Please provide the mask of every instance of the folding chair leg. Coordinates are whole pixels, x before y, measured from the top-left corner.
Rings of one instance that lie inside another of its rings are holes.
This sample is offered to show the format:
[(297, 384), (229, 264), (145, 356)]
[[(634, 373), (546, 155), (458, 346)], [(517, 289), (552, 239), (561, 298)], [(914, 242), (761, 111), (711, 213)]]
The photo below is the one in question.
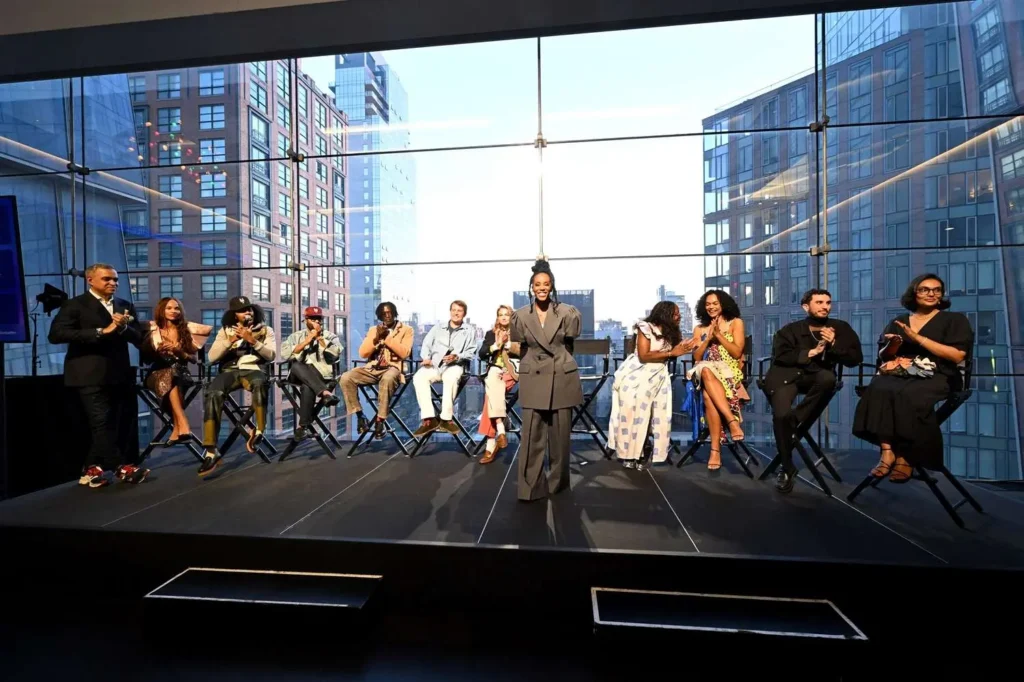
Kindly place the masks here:
[(698, 434), (698, 438), (694, 441), (676, 464), (676, 468), (681, 468), (686, 461), (694, 456), (697, 451), (706, 441), (710, 434), (709, 430), (706, 428), (702, 428)]
[(810, 433), (806, 433), (804, 437), (814, 452), (817, 458), (814, 462), (815, 469), (818, 465), (823, 465), (836, 483), (843, 483), (839, 474)]
[(976, 500), (959, 481), (944, 465), (939, 470), (954, 487), (966, 502), (970, 504), (978, 513), (985, 513), (981, 506)]
[(781, 465), (782, 459), (780, 455), (776, 454), (765, 469), (761, 473), (758, 478), (759, 481), (763, 481), (773, 474), (777, 468)]
[[(748, 466), (749, 462), (753, 461), (753, 456), (751, 455), (742, 441), (727, 441), (726, 445), (730, 452), (739, 464), (746, 475), (752, 480), (755, 478)], [(739, 453), (740, 448), (748, 455), (746, 462), (744, 459)]]
[(925, 470), (919, 467), (917, 470), (917, 476), (926, 483), (947, 513), (960, 528), (964, 528), (965, 524), (954, 507), (938, 487), (936, 479)]
[(879, 479), (869, 475), (862, 480), (855, 488), (852, 492), (847, 495), (847, 500), (852, 503), (855, 499), (864, 489), (873, 484), (876, 485)]
[(818, 469), (817, 463), (812, 460), (807, 451), (800, 442), (796, 442), (794, 446), (798, 453), (824, 493), (829, 497), (833, 497), (833, 493)]

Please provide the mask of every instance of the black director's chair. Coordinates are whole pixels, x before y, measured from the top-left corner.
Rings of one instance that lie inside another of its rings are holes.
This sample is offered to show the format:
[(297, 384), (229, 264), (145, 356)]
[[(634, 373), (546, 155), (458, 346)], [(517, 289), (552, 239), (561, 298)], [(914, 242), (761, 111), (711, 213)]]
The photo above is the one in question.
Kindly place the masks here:
[[(459, 429), (459, 433), (453, 434), (444, 433), (452, 436), (466, 456), (472, 458), (476, 444), (474, 439), (459, 419), (455, 409), (455, 405), (471, 377), (467, 361), (463, 366), (464, 371), (457, 384), (455, 395), (453, 399), (453, 411), (452, 420)], [(442, 402), (442, 394), (436, 389), (437, 383), (430, 383), (431, 400), (437, 414), (440, 414)], [(408, 457), (412, 458), (417, 456), (422, 447), (440, 430), (436, 429), (421, 438), (413, 448), (411, 453), (408, 453)]]
[[(233, 393), (244, 393), (246, 389), (240, 388), (233, 392), (225, 392), (223, 414), (234, 426), (219, 448), (220, 455), (225, 455), (240, 435), (247, 438), (250, 431), (257, 429), (254, 417), (255, 409), (251, 404), (243, 407), (234, 396)], [(256, 454), (266, 463), (270, 463), (272, 455), (278, 455), (277, 450), (265, 436), (256, 447)], [(268, 381), (268, 394), (272, 384)], [(210, 381), (206, 381), (204, 388), (209, 385)], [(207, 375), (212, 380), (213, 376)]]
[[(334, 448), (341, 449), (341, 444), (322, 420), (320, 415), (326, 406), (323, 396), (317, 396), (317, 401), (314, 406), (312, 422), (306, 427), (313, 433), (313, 437), (329, 458), (336, 459)], [(293, 359), (279, 364), (279, 375), (271, 381), (278, 386), (285, 397), (293, 407), (293, 431), (297, 426), (301, 400), (301, 387), (288, 381), (288, 376)], [(302, 443), (293, 436), (289, 440), (284, 450), (278, 458), (279, 463), (289, 456)], [(332, 393), (336, 390), (339, 378), (325, 379), (326, 386)], [(334, 377), (339, 377), (341, 363), (340, 359), (332, 364)]]
[[(968, 502), (978, 513), (984, 513), (983, 508), (949, 470), (944, 464), (940, 464), (935, 470), (946, 478), (962, 497), (958, 502), (952, 504), (939, 488), (937, 480), (925, 467), (914, 466), (912, 479), (924, 481), (948, 514), (960, 528), (965, 528), (964, 523), (956, 510)], [(951, 382), (951, 392), (935, 412), (940, 426), (962, 405), (968, 401), (972, 394), (971, 382), (973, 369), (973, 358), (969, 357), (962, 366), (959, 379)], [(884, 477), (876, 477), (869, 474), (846, 498), (851, 502), (868, 486), (877, 487)], [(855, 389), (858, 396), (862, 396), (866, 388), (863, 372), (864, 367), (876, 368), (876, 365), (862, 364), (860, 369), (859, 382)]]
[[(744, 440), (734, 441), (729, 437), (726, 442), (727, 448), (747, 476), (753, 480), (754, 476), (749, 467), (750, 465), (759, 466), (759, 461), (749, 450)], [(698, 449), (709, 440), (710, 432), (707, 426), (701, 426), (697, 439), (692, 442), (689, 448), (676, 464), (676, 468), (681, 468), (686, 461), (694, 456)], [(745, 339), (743, 367), (744, 376), (742, 383), (749, 393), (749, 387), (752, 377), (748, 369), (753, 365), (752, 346), (752, 337), (748, 335)], [(723, 424), (723, 433), (728, 433), (727, 427)], [(743, 455), (739, 454), (742, 449)]]
[[(136, 393), (150, 409), (151, 413), (163, 423), (161, 428), (140, 455), (139, 463), (145, 460), (155, 448), (162, 447), (162, 443), (167, 435), (173, 428), (173, 417), (163, 408), (161, 400), (144, 384), (152, 369), (139, 367), (136, 385)], [(200, 348), (199, 353), (198, 376), (192, 376), (193, 383), (181, 392), (183, 409), (187, 409), (202, 392), (204, 387), (204, 370), (205, 350)], [(189, 433), (189, 439), (184, 445), (201, 463), (204, 458), (202, 440), (193, 433)]]
[[(413, 365), (411, 360), (407, 359), (402, 362), (402, 375), (405, 381), (400, 381), (390, 399), (388, 410), (388, 416), (383, 421), (385, 434), (392, 438), (405, 455), (409, 456), (412, 451), (410, 443), (418, 443), (412, 431), (395, 409), (404, 393), (411, 383), (413, 372)], [(368, 404), (372, 415), (369, 419), (371, 427), (357, 438), (352, 444), (346, 454), (347, 458), (352, 458), (360, 445), (372, 438), (378, 412), (379, 388), (377, 384), (357, 385), (358, 392)], [(392, 423), (392, 419), (396, 422), (401, 430), (406, 434), (408, 440), (403, 440)], [(353, 360), (353, 367), (366, 364), (367, 360)]]
[[(817, 467), (824, 466), (833, 480), (838, 483), (842, 482), (838, 473), (812, 435), (811, 430), (832, 400), (843, 389), (842, 365), (836, 364), (834, 388), (821, 400), (819, 405), (797, 426), (793, 441), (795, 449), (825, 494), (831, 498), (832, 492)], [(771, 356), (758, 358), (758, 370), (757, 387), (767, 399), (771, 400), (765, 389), (765, 380), (764, 363), (771, 360)], [(782, 463), (781, 455), (776, 454), (757, 480), (766, 480)], [(817, 459), (812, 459), (800, 440), (805, 440)]]
[[(600, 339), (574, 339), (572, 343), (572, 353), (577, 359), (581, 356), (602, 356), (599, 371), (583, 374), (581, 366), (579, 379), (582, 385), (591, 382), (591, 388), (583, 390), (583, 400), (581, 404), (572, 408), (574, 416), (571, 425), (571, 434), (586, 434), (591, 436), (597, 444), (604, 457), (608, 458), (607, 444), (608, 438), (591, 411), (591, 406), (599, 395), (601, 390), (610, 377), (611, 351), (611, 341), (608, 337)], [(591, 462), (577, 455), (576, 463), (582, 466)]]

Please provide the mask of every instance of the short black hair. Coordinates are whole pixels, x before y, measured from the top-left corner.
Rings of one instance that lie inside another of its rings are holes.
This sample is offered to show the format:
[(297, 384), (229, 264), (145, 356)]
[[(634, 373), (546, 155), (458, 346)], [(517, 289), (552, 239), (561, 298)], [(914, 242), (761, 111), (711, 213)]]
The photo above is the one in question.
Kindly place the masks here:
[(804, 293), (801, 299), (801, 305), (805, 305), (809, 304), (813, 297), (817, 295), (823, 295), (828, 296), (830, 300), (832, 298), (831, 294), (827, 289), (819, 288), (811, 288)]
[(383, 315), (385, 308), (390, 308), (392, 312), (393, 318), (398, 319), (398, 312), (395, 304), (389, 301), (379, 303), (375, 310), (375, 315), (378, 320), (383, 321)]
[(945, 310), (951, 307), (951, 303), (946, 296), (946, 288), (945, 283), (937, 274), (931, 273), (925, 273), (914, 278), (910, 283), (901, 298), (901, 305), (906, 309), (913, 312), (917, 310), (917, 304), (916, 297), (917, 289), (923, 281), (930, 280), (928, 279), (939, 281), (942, 289), (942, 297), (936, 307), (939, 310)]
[(696, 305), (695, 310), (695, 314), (702, 325), (706, 326), (711, 323), (711, 318), (706, 309), (706, 300), (709, 295), (715, 295), (720, 303), (722, 310), (722, 314), (727, 321), (741, 317), (738, 305), (732, 297), (722, 289), (708, 290), (701, 296)]

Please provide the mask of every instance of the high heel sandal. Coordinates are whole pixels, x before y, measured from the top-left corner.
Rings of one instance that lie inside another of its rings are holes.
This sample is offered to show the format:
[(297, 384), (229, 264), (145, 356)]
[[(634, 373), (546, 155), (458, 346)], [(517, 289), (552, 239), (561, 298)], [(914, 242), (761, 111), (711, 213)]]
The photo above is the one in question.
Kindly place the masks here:
[(871, 470), (870, 475), (877, 478), (882, 478), (890, 474), (896, 459), (894, 453), (891, 448), (885, 448), (880, 451), (883, 455), (887, 452), (893, 454), (893, 462), (887, 462), (884, 460), (884, 456), (880, 456), (878, 464)]
[(891, 472), (889, 476), (890, 482), (900, 484), (905, 483), (913, 478), (913, 467), (904, 461), (903, 463), (895, 461), (891, 468)]
[(712, 448), (710, 451), (712, 454), (717, 453), (719, 454), (719, 460), (717, 464), (713, 464), (709, 459), (707, 467), (711, 471), (716, 471), (720, 469), (722, 465), (721, 462), (721, 453), (720, 449), (716, 449)]
[[(744, 435), (741, 427), (739, 437), (736, 437), (732, 432), (731, 427), (729, 430), (731, 438), (733, 442), (742, 442), (745, 436)], [(735, 418), (728, 422), (728, 426), (732, 427), (731, 424), (735, 423), (739, 424), (739, 420)]]

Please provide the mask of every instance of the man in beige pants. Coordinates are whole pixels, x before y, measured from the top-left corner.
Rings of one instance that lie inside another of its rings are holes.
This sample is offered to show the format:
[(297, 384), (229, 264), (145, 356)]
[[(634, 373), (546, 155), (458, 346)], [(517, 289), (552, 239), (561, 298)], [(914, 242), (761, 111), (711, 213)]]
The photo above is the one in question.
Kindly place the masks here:
[(390, 302), (383, 302), (376, 308), (376, 316), (381, 323), (368, 331), (359, 347), (359, 356), (367, 360), (366, 364), (347, 371), (340, 378), (340, 384), (347, 410), (346, 415), (357, 414), (358, 432), (361, 436), (371, 428), (362, 410), (357, 389), (361, 385), (378, 385), (378, 408), (374, 426), (374, 438), (381, 439), (385, 434), (384, 421), (389, 413), (391, 397), (399, 384), (405, 381), (401, 366), (411, 352), (413, 337), (412, 328), (399, 322), (396, 306)]

